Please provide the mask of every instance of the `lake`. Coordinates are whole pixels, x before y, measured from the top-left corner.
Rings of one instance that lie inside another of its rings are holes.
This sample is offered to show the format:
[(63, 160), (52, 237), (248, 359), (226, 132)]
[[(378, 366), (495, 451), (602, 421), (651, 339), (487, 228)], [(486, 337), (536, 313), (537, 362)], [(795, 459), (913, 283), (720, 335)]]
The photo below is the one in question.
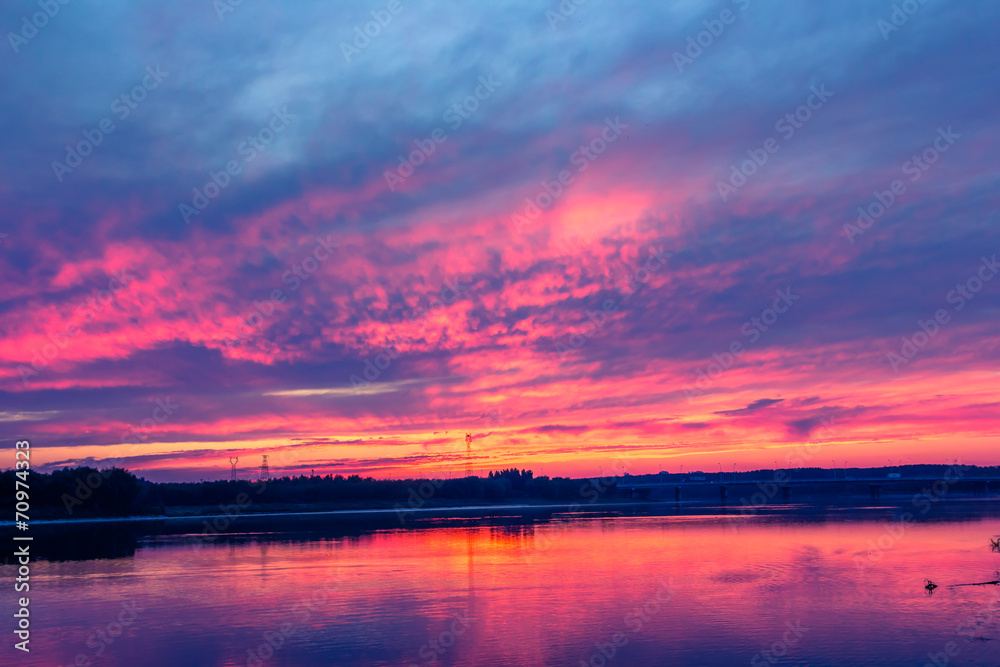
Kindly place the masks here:
[[(1000, 665), (1000, 586), (948, 586), (997, 579), (1000, 555), (990, 550), (989, 537), (1000, 534), (1000, 502), (996, 499), (942, 501), (923, 516), (904, 500), (875, 507), (771, 507), (752, 516), (735, 516), (724, 508), (660, 504), (589, 508), (582, 510), (496, 508), (480, 518), (414, 514), (403, 529), (392, 515), (241, 517), (220, 534), (203, 535), (201, 520), (34, 526), (36, 554), (50, 559), (31, 564), (31, 654), (12, 650), (13, 595), (2, 596), (7, 635), (0, 653), (4, 665), (238, 666), (249, 665), (790, 665)], [(5, 582), (14, 580), (14, 565), (0, 566)], [(925, 578), (940, 585), (925, 591)]]

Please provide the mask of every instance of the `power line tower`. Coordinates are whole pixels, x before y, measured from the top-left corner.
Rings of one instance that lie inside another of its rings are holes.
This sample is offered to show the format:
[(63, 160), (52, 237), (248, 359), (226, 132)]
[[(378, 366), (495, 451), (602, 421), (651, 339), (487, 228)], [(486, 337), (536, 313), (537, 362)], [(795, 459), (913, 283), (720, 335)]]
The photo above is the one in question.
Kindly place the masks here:
[(230, 457), (229, 462), (230, 460), (231, 466), (231, 480), (236, 482), (237, 478), (237, 468), (236, 468), (238, 461), (238, 457), (234, 458)]
[(266, 481), (270, 479), (269, 469), (267, 460), (268, 456), (267, 455), (263, 455), (261, 466), (260, 464), (259, 481)]
[(471, 449), (472, 435), (471, 433), (467, 433), (465, 438), (466, 444), (466, 477), (471, 477), (472, 475)]

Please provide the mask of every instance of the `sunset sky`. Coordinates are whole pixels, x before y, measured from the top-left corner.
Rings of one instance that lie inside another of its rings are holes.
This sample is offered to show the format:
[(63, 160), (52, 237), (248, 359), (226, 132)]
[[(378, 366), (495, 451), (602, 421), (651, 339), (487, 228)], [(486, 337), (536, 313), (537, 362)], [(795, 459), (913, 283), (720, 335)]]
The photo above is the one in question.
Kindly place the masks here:
[(0, 376), (0, 436), (31, 441), (34, 468), (114, 464), (156, 481), (228, 477), (230, 456), (248, 477), (267, 453), (274, 474), (337, 473), (389, 477), (461, 475), (465, 467), (465, 432), (473, 433), (474, 471), (515, 466), (553, 475), (775, 467), (792, 461), (826, 467), (921, 463), (1000, 464), (1000, 266), (998, 4), (932, 0), (894, 18), (892, 2), (782, 3), (771, 1), (396, 3), (115, 2), (65, 4), (32, 31), (36, 2), (9, 3), (0, 11), (3, 150), (0, 154)]

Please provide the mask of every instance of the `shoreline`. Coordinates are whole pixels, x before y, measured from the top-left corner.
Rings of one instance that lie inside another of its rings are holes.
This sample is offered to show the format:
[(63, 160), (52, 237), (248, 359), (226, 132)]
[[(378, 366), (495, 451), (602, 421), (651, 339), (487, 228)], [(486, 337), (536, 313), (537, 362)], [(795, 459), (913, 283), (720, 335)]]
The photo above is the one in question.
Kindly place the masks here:
[[(117, 517), (95, 517), (60, 519), (40, 519), (31, 521), (31, 525), (55, 525), (91, 523), (143, 522), (179, 521), (225, 517), (232, 519), (263, 517), (308, 516), (330, 516), (347, 517), (354, 516), (402, 514), (409, 515), (416, 514), (478, 512), (477, 516), (487, 516), (486, 512), (500, 510), (527, 510), (578, 509), (600, 507), (615, 507), (639, 505), (664, 504), (657, 502), (628, 500), (620, 502), (590, 503), (583, 505), (576, 503), (538, 504), (464, 505), (417, 508), (362, 508), (344, 509), (269, 511), (232, 513), (220, 512), (207, 514), (153, 515)], [(0, 529), (15, 526), (15, 521), (0, 521)], [(693, 505), (698, 503), (694, 501), (688, 502)]]
[[(459, 517), (471, 514), (471, 518), (486, 518), (497, 512), (513, 511), (517, 512), (534, 511), (602, 509), (646, 506), (715, 509), (720, 516), (751, 518), (759, 514), (774, 514), (802, 509), (823, 507), (835, 510), (870, 510), (895, 508), (910, 496), (884, 496), (874, 503), (863, 497), (846, 499), (842, 497), (819, 498), (787, 503), (770, 503), (750, 507), (750, 512), (744, 511), (744, 505), (720, 505), (717, 501), (695, 500), (678, 501), (628, 499), (582, 503), (521, 503), (490, 505), (449, 505), (415, 508), (404, 507), (384, 508), (340, 508), (316, 510), (300, 509), (208, 513), (196, 511), (192, 514), (165, 514), (115, 517), (90, 517), (31, 520), (31, 526), (41, 526), (157, 522), (178, 522), (226, 517), (232, 520), (243, 518), (314, 517), (327, 516), (338, 518), (378, 517), (400, 514), (406, 517), (435, 515)], [(984, 502), (1000, 500), (1000, 496), (964, 496), (952, 497), (951, 501)], [(0, 521), (0, 530), (15, 527), (14, 521)]]

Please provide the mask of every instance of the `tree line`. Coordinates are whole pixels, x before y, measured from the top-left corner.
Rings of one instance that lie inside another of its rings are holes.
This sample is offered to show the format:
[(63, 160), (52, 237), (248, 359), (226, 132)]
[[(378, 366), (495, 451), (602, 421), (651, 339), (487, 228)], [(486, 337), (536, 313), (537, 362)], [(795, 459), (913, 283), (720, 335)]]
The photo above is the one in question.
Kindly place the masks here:
[[(237, 497), (245, 497), (254, 505), (342, 505), (348, 507), (373, 507), (405, 504), (412, 499), (415, 489), (433, 485), (433, 502), (456, 504), (466, 501), (502, 502), (520, 500), (576, 501), (596, 492), (589, 480), (537, 477), (529, 470), (508, 469), (490, 472), (485, 478), (476, 476), (450, 479), (378, 479), (356, 475), (304, 475), (259, 481), (245, 480), (224, 480), (193, 482), (150, 482), (122, 468), (95, 469), (89, 466), (56, 470), (51, 473), (31, 472), (29, 477), (31, 516), (38, 519), (162, 515), (169, 507), (217, 508), (232, 504)], [(0, 472), (0, 510), (12, 517), (14, 509), (15, 470)], [(602, 495), (614, 486), (609, 479), (600, 488)]]

